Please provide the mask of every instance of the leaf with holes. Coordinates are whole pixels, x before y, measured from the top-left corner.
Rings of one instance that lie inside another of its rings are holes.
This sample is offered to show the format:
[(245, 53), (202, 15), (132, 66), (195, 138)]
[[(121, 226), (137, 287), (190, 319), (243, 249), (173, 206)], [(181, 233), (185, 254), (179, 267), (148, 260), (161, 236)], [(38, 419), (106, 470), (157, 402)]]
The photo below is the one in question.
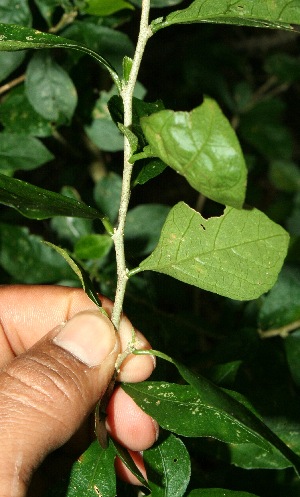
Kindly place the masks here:
[(169, 275), (182, 281), (233, 299), (242, 300), (249, 300), (257, 298), (273, 286), (277, 278), (287, 252), (289, 237), (285, 230), (271, 220), (261, 212), (255, 209), (249, 210), (239, 210), (227, 207), (222, 216), (205, 219), (197, 212), (183, 202), (179, 202), (170, 212), (163, 227), (158, 245), (149, 257), (140, 263), (139, 269), (155, 271)]

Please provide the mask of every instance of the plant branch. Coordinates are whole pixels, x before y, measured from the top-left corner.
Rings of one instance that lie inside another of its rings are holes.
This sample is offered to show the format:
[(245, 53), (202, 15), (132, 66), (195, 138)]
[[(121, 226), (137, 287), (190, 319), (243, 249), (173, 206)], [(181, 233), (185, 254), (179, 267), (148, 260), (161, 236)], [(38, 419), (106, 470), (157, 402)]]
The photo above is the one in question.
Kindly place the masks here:
[(24, 81), (25, 81), (25, 74), (21, 75), (7, 83), (0, 87), (0, 95), (5, 93), (12, 89), (14, 87), (20, 84)]
[(258, 331), (259, 335), (262, 339), (267, 338), (275, 337), (276, 336), (280, 336), (281, 338), (285, 338), (292, 332), (299, 328), (300, 328), (300, 320), (297, 320), (293, 322), (283, 326), (276, 329), (272, 329), (265, 331), (259, 329)]
[[(116, 329), (118, 329), (122, 310), (126, 286), (128, 279), (128, 270), (126, 266), (124, 243), (124, 231), (131, 190), (131, 178), (133, 166), (129, 161), (132, 154), (130, 144), (126, 136), (124, 136), (124, 162), (123, 177), (121, 197), (118, 220), (118, 224), (114, 232), (113, 239), (116, 253), (117, 271), (117, 286), (114, 306), (111, 319)], [(142, 7), (139, 34), (135, 53), (128, 81), (123, 80), (121, 92), (124, 108), (124, 126), (129, 128), (132, 124), (132, 102), (134, 90), (139, 70), (146, 44), (152, 33), (149, 24), (150, 0), (142, 0)]]

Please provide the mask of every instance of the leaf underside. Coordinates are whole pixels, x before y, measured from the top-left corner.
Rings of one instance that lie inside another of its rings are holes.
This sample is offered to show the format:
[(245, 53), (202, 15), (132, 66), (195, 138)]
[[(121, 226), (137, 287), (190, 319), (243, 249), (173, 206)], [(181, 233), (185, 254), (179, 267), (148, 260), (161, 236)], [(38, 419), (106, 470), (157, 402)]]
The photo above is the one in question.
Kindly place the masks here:
[(140, 263), (140, 270), (151, 270), (169, 275), (184, 282), (215, 293), (237, 300), (249, 300), (257, 298), (273, 286), (280, 270), (287, 252), (289, 236), (283, 228), (273, 222), (265, 215), (256, 209), (248, 210), (239, 210), (227, 206), (222, 216), (205, 219), (197, 212), (183, 202), (179, 202), (170, 212), (163, 227), (158, 245), (149, 257)]

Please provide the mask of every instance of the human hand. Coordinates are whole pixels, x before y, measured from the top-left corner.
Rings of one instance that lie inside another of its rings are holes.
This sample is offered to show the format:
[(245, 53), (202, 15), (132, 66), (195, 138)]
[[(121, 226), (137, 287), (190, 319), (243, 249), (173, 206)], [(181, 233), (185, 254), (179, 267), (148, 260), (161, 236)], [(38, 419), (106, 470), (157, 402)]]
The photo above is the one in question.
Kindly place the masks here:
[[(131, 339), (132, 327), (126, 317), (122, 318), (119, 336), (116, 335), (109, 319), (102, 315), (82, 290), (55, 286), (2, 286), (0, 290), (0, 482), (0, 497), (25, 497), (32, 475), (48, 454), (64, 444), (71, 438), (67, 451), (69, 456), (71, 450), (83, 451), (90, 441), (82, 433), (91, 434), (87, 424), (82, 428), (84, 422), (105, 390), (112, 375), (118, 353), (126, 348)], [(131, 451), (141, 451), (152, 445), (157, 437), (158, 429), (156, 422), (143, 412), (121, 388), (116, 388), (108, 407), (107, 427), (111, 435)], [(122, 365), (118, 380), (133, 382), (145, 380), (153, 371), (154, 363), (152, 356), (137, 356), (129, 355)], [(124, 479), (137, 484), (136, 478), (118, 462), (118, 471)], [(137, 331), (138, 348), (151, 348), (146, 339)], [(104, 297), (102, 303), (109, 316), (113, 304)], [(132, 455), (142, 471), (143, 467), (138, 453)]]

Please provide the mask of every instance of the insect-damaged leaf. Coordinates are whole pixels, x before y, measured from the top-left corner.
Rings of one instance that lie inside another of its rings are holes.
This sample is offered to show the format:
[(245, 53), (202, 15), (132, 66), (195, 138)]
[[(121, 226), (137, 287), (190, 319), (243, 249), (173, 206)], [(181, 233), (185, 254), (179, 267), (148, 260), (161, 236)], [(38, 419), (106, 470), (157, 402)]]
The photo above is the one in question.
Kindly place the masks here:
[(214, 100), (206, 98), (202, 105), (190, 112), (176, 112), (169, 110), (163, 110), (146, 117), (141, 117), (141, 126), (153, 152), (163, 161), (180, 174), (184, 176), (191, 186), (208, 197), (218, 202), (236, 207), (241, 208), (244, 202), (246, 185), (247, 170), (241, 149), (235, 132), (217, 104)]
[(226, 208), (223, 215), (206, 220), (197, 212), (183, 202), (179, 202), (170, 212), (163, 227), (158, 245), (149, 257), (140, 263), (139, 270), (151, 270), (170, 275), (179, 280), (230, 298), (240, 300), (249, 300), (257, 298), (273, 286), (280, 270), (287, 252), (289, 237), (286, 231), (257, 209), (247, 210), (238, 210), (230, 207)]

